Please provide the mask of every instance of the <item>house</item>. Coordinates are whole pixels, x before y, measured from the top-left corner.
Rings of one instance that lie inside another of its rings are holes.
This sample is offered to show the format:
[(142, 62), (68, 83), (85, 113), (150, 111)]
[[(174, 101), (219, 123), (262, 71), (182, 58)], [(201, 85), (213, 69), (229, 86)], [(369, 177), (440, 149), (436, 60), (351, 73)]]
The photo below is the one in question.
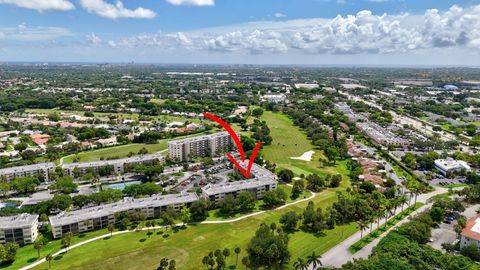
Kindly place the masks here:
[(473, 244), (474, 245), (478, 248), (480, 248), (480, 214), (478, 214), (474, 217), (469, 219), (466, 224), (465, 228), (463, 229), (461, 233), (460, 244), (460, 248), (462, 249), (469, 246)]
[(115, 136), (112, 137), (104, 139), (100, 139), (95, 142), (103, 147), (113, 146), (117, 144), (117, 137)]
[(31, 134), (30, 136), (33, 142), (38, 145), (42, 145), (48, 142), (48, 141), (50, 137), (48, 134)]

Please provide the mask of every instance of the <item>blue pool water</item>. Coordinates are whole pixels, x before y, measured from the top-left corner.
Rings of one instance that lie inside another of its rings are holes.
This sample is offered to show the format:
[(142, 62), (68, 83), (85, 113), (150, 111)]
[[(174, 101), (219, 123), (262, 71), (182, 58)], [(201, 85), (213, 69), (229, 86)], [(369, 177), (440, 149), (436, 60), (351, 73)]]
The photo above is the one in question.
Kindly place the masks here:
[(141, 184), (141, 181), (130, 181), (128, 182), (120, 183), (106, 184), (102, 185), (102, 189), (109, 189), (122, 190), (126, 187), (135, 184)]

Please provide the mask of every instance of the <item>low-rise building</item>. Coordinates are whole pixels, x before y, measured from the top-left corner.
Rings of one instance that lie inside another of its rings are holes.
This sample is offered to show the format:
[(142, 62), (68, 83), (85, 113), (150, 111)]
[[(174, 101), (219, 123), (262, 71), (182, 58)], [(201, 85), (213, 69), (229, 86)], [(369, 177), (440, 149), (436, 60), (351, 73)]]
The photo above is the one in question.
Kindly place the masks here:
[(53, 238), (61, 238), (65, 233), (69, 232), (76, 233), (104, 228), (111, 224), (116, 224), (121, 221), (116, 216), (121, 213), (130, 214), (135, 212), (139, 212), (146, 218), (158, 218), (162, 212), (171, 207), (175, 210), (179, 210), (182, 205), (188, 206), (193, 202), (198, 200), (198, 196), (194, 193), (186, 193), (182, 194), (156, 195), (139, 199), (126, 198), (119, 202), (67, 212), (63, 212), (55, 216), (49, 218), (52, 229)]
[(446, 175), (449, 173), (459, 172), (463, 170), (468, 171), (472, 170), (471, 169), (471, 168), (466, 162), (461, 160), (445, 159), (439, 159), (434, 161), (435, 168), (441, 173), (441, 174)]
[(31, 243), (35, 240), (38, 235), (38, 215), (33, 215), (25, 213), (16, 216), (0, 217), (0, 243), (4, 243), (13, 242), (17, 243), (21, 245)]
[(469, 246), (473, 244), (474, 245), (478, 248), (480, 248), (480, 214), (476, 214), (478, 215), (468, 220), (465, 227), (461, 232), (460, 247), (462, 249)]
[(143, 155), (120, 159), (98, 161), (83, 163), (78, 163), (64, 164), (62, 168), (63, 168), (64, 173), (73, 177), (79, 177), (84, 175), (90, 172), (94, 173), (98, 173), (100, 170), (105, 169), (112, 173), (117, 174), (124, 173), (128, 167), (133, 166), (139, 164), (145, 164), (149, 163), (158, 162), (161, 164), (165, 164), (165, 160), (162, 154), (157, 153), (155, 154)]
[[(251, 171), (251, 179), (244, 180), (224, 183), (220, 184), (209, 184), (202, 188), (202, 192), (204, 197), (208, 198), (211, 202), (216, 203), (226, 197), (224, 196), (231, 195), (236, 196), (242, 192), (248, 191), (254, 193), (257, 199), (262, 198), (264, 193), (271, 190), (275, 190), (277, 187), (278, 182), (277, 182), (275, 174), (256, 164), (253, 164)], [(248, 164), (248, 160), (244, 161), (246, 162), (242, 162), (244, 168), (246, 168), (246, 164)]]
[(37, 176), (45, 180), (49, 180), (50, 174), (54, 172), (56, 166), (51, 161), (47, 163), (41, 163), (30, 165), (0, 169), (0, 178), (10, 181), (15, 178), (29, 176)]

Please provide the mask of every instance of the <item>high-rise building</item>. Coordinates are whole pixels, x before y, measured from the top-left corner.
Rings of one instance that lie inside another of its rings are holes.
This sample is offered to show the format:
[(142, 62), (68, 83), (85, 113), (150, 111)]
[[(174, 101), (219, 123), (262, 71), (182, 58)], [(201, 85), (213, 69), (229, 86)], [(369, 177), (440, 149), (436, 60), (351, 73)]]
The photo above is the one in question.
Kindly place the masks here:
[[(229, 133), (227, 132), (219, 132), (213, 134), (171, 141), (168, 144), (169, 158), (176, 161), (186, 161), (190, 160), (194, 157), (216, 156), (223, 152), (227, 151), (230, 149), (234, 142)], [(240, 137), (240, 133), (236, 134)]]

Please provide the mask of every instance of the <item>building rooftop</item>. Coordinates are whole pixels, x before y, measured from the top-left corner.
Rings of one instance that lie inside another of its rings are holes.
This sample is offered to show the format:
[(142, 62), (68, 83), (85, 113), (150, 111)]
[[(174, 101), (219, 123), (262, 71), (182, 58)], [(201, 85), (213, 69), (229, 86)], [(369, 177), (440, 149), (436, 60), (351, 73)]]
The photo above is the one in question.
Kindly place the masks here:
[(45, 163), (41, 163), (29, 165), (0, 169), (0, 176), (2, 175), (15, 173), (26, 172), (27, 172), (44, 169), (50, 169), (55, 168), (55, 164), (52, 162), (49, 162)]
[(22, 213), (24, 214), (16, 215), (17, 216), (0, 217), (0, 229), (8, 229), (19, 228), (27, 226), (31, 226), (38, 218), (38, 215), (35, 214), (33, 215), (26, 213)]
[(474, 217), (469, 219), (467, 222), (466, 227), (462, 230), (461, 235), (468, 238), (475, 240), (480, 241), (480, 214), (476, 214), (478, 215)]
[[(202, 188), (202, 191), (209, 196), (222, 193), (227, 193), (236, 191), (241, 190), (251, 189), (268, 185), (273, 184), (277, 184), (276, 177), (273, 173), (258, 165), (254, 163), (252, 166), (251, 173), (253, 177), (252, 179), (224, 183), (222, 184), (209, 184)], [(242, 167), (246, 168), (248, 163), (248, 159), (240, 163)]]
[(466, 162), (461, 160), (445, 159), (439, 159), (434, 161), (435, 165), (445, 171), (461, 169), (463, 168), (467, 170), (470, 170), (471, 168)]
[(193, 137), (177, 140), (175, 140), (168, 142), (168, 145), (180, 145), (186, 143), (194, 142), (211, 139), (219, 137), (228, 136), (229, 136), (229, 133), (225, 131), (221, 132), (219, 132), (211, 134)]
[(49, 218), (51, 226), (55, 227), (79, 222), (84, 220), (96, 218), (130, 210), (135, 209), (166, 206), (177, 204), (186, 204), (198, 200), (198, 196), (194, 193), (185, 193), (183, 194), (155, 195), (150, 197), (140, 198), (142, 199), (125, 198), (119, 202), (92, 207), (77, 210), (69, 212), (63, 212), (55, 216)]
[(127, 158), (110, 160), (106, 160), (96, 161), (84, 163), (73, 163), (65, 164), (64, 163), (63, 168), (67, 169), (76, 167), (79, 168), (84, 168), (97, 167), (114, 165), (118, 164), (122, 164), (135, 163), (150, 160), (159, 159), (163, 159), (163, 155), (159, 153), (155, 153), (157, 154), (152, 154), (136, 156)]

